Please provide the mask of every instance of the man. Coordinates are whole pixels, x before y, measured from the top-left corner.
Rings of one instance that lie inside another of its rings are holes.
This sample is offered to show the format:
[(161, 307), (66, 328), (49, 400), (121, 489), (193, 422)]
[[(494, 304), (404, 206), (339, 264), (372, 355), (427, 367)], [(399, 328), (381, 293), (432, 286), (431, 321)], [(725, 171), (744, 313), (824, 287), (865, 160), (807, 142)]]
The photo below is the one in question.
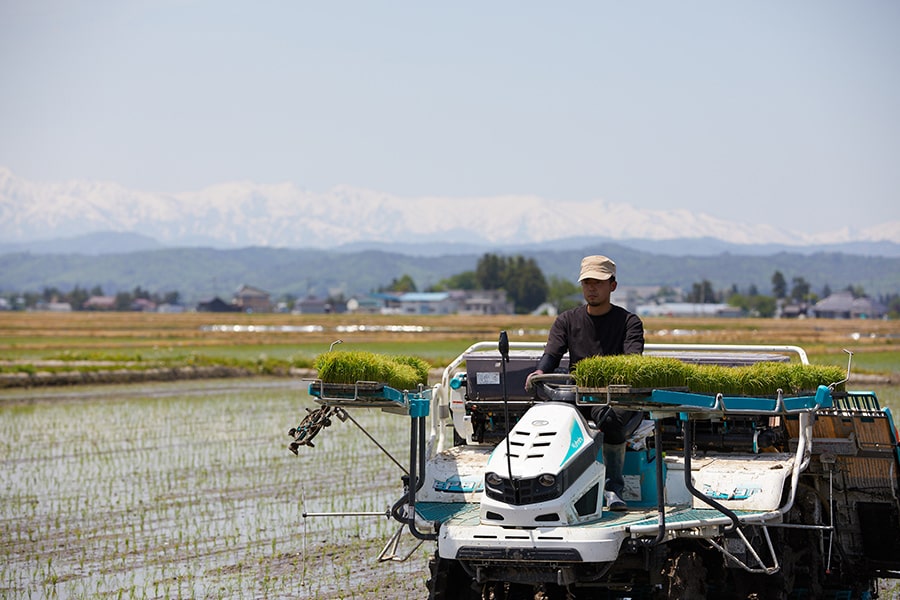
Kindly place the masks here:
[[(584, 358), (601, 355), (642, 354), (644, 346), (644, 332), (642, 322), (638, 316), (612, 303), (609, 296), (617, 287), (615, 262), (605, 256), (595, 255), (582, 259), (579, 279), (586, 304), (561, 313), (552, 325), (544, 352), (536, 370), (526, 381), (526, 389), (531, 387), (531, 376), (535, 374), (551, 373), (557, 369), (564, 354), (568, 351), (570, 372)], [(604, 435), (603, 458), (607, 471), (607, 478), (604, 495), (609, 510), (624, 511), (628, 507), (623, 500), (624, 480), (625, 441), (629, 432), (625, 430), (627, 424), (635, 415), (634, 411), (603, 407), (593, 408), (591, 415)]]

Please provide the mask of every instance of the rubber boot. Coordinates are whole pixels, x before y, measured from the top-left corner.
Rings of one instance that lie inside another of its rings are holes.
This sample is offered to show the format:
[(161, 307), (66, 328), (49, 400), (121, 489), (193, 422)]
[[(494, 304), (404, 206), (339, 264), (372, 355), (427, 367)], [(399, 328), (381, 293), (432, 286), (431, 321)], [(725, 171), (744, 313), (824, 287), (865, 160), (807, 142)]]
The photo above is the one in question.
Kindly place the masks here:
[(603, 443), (603, 461), (606, 468), (605, 497), (607, 508), (612, 511), (623, 511), (627, 509), (627, 505), (622, 498), (624, 490), (624, 468), (626, 445), (624, 442), (620, 444)]

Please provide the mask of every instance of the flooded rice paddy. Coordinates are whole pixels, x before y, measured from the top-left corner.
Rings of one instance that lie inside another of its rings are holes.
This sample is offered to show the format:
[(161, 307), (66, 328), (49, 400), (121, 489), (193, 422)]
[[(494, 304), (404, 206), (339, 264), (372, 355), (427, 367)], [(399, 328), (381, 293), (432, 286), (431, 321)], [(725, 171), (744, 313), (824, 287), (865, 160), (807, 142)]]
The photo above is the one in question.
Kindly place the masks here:
[[(338, 421), (317, 436), (314, 448), (301, 448), (297, 457), (288, 450), (288, 432), (316, 404), (307, 396), (303, 381), (254, 379), (171, 383), (133, 386), (3, 391), (0, 402), (0, 598), (424, 598), (428, 556), (424, 545), (405, 562), (380, 563), (375, 559), (399, 525), (384, 516), (303, 517), (304, 512), (384, 512), (401, 492), (400, 469), (351, 423)], [(352, 413), (402, 464), (407, 455), (408, 421), (402, 417), (371, 410)], [(398, 549), (405, 554), (416, 545), (406, 532)]]
[[(401, 470), (350, 422), (336, 421), (317, 436), (314, 448), (301, 447), (297, 457), (290, 452), (288, 431), (314, 406), (301, 379), (254, 379), (0, 390), (0, 598), (255, 598), (425, 598), (429, 547), (419, 547), (406, 562), (378, 562), (377, 557), (399, 526), (385, 516), (303, 517), (304, 512), (385, 512), (401, 491)], [(356, 410), (351, 415), (403, 464), (408, 456), (408, 419), (374, 410)], [(878, 386), (879, 397), (896, 411), (900, 406), (898, 386)], [(397, 554), (411, 552), (417, 542), (404, 532)], [(897, 593), (896, 581), (884, 582), (882, 598)]]

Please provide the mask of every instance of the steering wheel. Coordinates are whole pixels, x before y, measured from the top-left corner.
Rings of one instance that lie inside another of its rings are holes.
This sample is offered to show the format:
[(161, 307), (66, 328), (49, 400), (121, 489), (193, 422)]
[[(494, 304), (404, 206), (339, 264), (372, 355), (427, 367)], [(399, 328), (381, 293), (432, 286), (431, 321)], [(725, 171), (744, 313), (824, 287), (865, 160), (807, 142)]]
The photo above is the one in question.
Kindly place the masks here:
[(575, 404), (577, 387), (573, 378), (570, 374), (562, 373), (548, 373), (542, 374), (532, 375), (529, 380), (532, 386), (536, 399), (543, 401), (561, 402)]

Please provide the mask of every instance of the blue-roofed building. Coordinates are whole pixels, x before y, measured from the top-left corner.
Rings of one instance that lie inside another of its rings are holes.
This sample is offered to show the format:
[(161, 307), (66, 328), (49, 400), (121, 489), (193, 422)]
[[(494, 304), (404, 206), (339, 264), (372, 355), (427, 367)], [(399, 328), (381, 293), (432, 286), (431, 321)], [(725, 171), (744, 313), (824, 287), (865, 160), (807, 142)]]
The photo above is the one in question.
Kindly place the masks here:
[(453, 290), (441, 292), (419, 292), (397, 293), (385, 292), (373, 293), (365, 297), (354, 297), (347, 303), (348, 312), (359, 312), (391, 314), (420, 315), (471, 314), (512, 314), (514, 310), (513, 303), (508, 301), (505, 291), (500, 290)]
[(448, 292), (408, 292), (400, 295), (398, 299), (401, 314), (433, 315), (438, 314), (453, 314), (459, 311), (459, 302)]
[(698, 303), (676, 302), (666, 302), (661, 304), (650, 304), (637, 307), (636, 312), (639, 316), (693, 317), (742, 317), (742, 310), (737, 307), (719, 303)]

